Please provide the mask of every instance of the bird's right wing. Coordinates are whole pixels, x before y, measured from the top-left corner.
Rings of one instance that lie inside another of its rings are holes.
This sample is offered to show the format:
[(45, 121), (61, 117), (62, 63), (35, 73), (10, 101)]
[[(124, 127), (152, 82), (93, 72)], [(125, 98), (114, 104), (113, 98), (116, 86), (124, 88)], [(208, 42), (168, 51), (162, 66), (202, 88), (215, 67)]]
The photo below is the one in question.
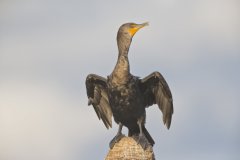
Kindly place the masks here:
[(86, 79), (86, 85), (88, 100), (89, 98), (88, 104), (93, 106), (96, 113), (99, 119), (103, 119), (102, 120), (107, 129), (110, 127), (112, 127), (112, 112), (111, 108), (109, 104), (109, 101), (107, 93), (107, 83), (106, 79), (100, 76), (93, 74), (89, 74)]

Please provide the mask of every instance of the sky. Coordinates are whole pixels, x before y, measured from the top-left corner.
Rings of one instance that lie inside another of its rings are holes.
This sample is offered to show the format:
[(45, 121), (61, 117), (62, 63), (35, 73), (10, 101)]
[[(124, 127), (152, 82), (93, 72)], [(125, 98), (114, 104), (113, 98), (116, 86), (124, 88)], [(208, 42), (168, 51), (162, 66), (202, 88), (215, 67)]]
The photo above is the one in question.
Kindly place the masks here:
[[(162, 122), (162, 114), (156, 105), (147, 109), (147, 118), (146, 127), (156, 142), (154, 149), (156, 159), (173, 160), (179, 159), (190, 160), (214, 160), (238, 160), (240, 156), (240, 125), (239, 120), (240, 108), (240, 71), (240, 0), (157, 0), (141, 1), (137, 0), (125, 1), (71, 0), (67, 1), (59, 0), (0, 0), (0, 160), (68, 160), (91, 159), (104, 159), (108, 151), (108, 144), (115, 135), (118, 127), (114, 122), (112, 128), (107, 130), (101, 121), (99, 121), (92, 107), (87, 105), (87, 99), (85, 85), (85, 79), (88, 74), (94, 73), (105, 77), (111, 73), (116, 62), (118, 52), (116, 41), (117, 29), (124, 23), (129, 22), (142, 23), (148, 21), (151, 25), (142, 29), (134, 36), (129, 53), (131, 73), (142, 78), (154, 71), (160, 71), (167, 81), (173, 94), (174, 111), (171, 127), (168, 131)], [(127, 135), (127, 128), (122, 130)]]

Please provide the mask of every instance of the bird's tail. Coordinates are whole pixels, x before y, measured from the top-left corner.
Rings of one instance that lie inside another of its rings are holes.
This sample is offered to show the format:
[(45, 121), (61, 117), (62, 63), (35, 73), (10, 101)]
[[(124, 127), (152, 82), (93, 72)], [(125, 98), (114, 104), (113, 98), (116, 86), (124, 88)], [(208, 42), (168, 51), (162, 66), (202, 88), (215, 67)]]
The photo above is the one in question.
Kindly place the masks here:
[(143, 132), (149, 143), (153, 146), (155, 143), (153, 139), (145, 127), (145, 126), (142, 127), (143, 131)]
[[(144, 125), (142, 127), (143, 133), (150, 144), (153, 146), (155, 143), (153, 139), (147, 130)], [(136, 124), (136, 127), (133, 127), (129, 128), (129, 131), (128, 136), (134, 136), (139, 135), (140, 131), (138, 126)]]

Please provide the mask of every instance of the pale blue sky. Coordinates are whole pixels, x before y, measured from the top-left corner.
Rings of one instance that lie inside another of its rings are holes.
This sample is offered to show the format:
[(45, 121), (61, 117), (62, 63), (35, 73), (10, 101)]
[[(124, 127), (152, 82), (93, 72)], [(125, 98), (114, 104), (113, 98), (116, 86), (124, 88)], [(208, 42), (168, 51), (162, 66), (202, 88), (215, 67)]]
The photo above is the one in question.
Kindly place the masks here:
[[(87, 106), (87, 100), (84, 81), (87, 74), (93, 73), (105, 76), (110, 74), (116, 62), (117, 55), (116, 34), (120, 25), (127, 22), (133, 22), (140, 23), (150, 21), (150, 26), (143, 29), (136, 34), (133, 40), (129, 55), (132, 74), (143, 77), (154, 71), (160, 71), (166, 79), (172, 91), (174, 102), (174, 111), (172, 125), (169, 131), (163, 126), (161, 113), (155, 105), (147, 110), (147, 127), (156, 143), (154, 149), (157, 159), (172, 160), (180, 159), (189, 160), (214, 160), (238, 160), (240, 156), (240, 126), (239, 122), (240, 106), (239, 98), (240, 92), (240, 9), (240, 2), (235, 0), (152, 0), (144, 2), (135, 0), (112, 1), (108, 0), (102, 1), (92, 0), (88, 1), (78, 0), (61, 1), (57, 0), (15, 0), (11, 1), (3, 0), (0, 4), (0, 144), (0, 160), (60, 160), (103, 159), (107, 153), (109, 142), (117, 132), (117, 125), (113, 122), (113, 128), (108, 130), (104, 126), (98, 119), (92, 107)], [(128, 130), (124, 129), (125, 135)]]

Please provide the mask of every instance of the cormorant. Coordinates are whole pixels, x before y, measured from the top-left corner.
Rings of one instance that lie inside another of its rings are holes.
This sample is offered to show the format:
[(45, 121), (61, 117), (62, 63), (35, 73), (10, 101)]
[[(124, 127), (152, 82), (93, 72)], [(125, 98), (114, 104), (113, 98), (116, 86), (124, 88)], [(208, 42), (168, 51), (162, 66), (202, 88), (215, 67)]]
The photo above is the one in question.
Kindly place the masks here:
[(131, 42), (134, 35), (138, 30), (148, 25), (148, 23), (139, 24), (131, 23), (126, 23), (121, 26), (118, 31), (117, 38), (118, 50), (119, 50), (117, 63), (112, 73), (106, 78), (93, 74), (89, 74), (86, 79), (86, 85), (88, 100), (89, 98), (88, 104), (93, 106), (99, 119), (101, 119), (107, 128), (112, 127), (112, 115), (115, 121), (119, 126), (117, 134), (110, 143), (110, 148), (124, 136), (121, 131), (123, 126), (127, 127), (129, 131), (128, 136), (131, 136), (145, 149), (149, 144), (153, 146), (155, 142), (150, 135), (145, 127), (146, 111), (144, 109), (154, 104), (157, 104), (163, 115), (163, 122), (169, 130), (173, 112), (173, 104), (172, 95), (167, 83), (163, 77), (159, 72), (155, 72), (142, 79), (131, 74), (128, 57), (128, 53)]

